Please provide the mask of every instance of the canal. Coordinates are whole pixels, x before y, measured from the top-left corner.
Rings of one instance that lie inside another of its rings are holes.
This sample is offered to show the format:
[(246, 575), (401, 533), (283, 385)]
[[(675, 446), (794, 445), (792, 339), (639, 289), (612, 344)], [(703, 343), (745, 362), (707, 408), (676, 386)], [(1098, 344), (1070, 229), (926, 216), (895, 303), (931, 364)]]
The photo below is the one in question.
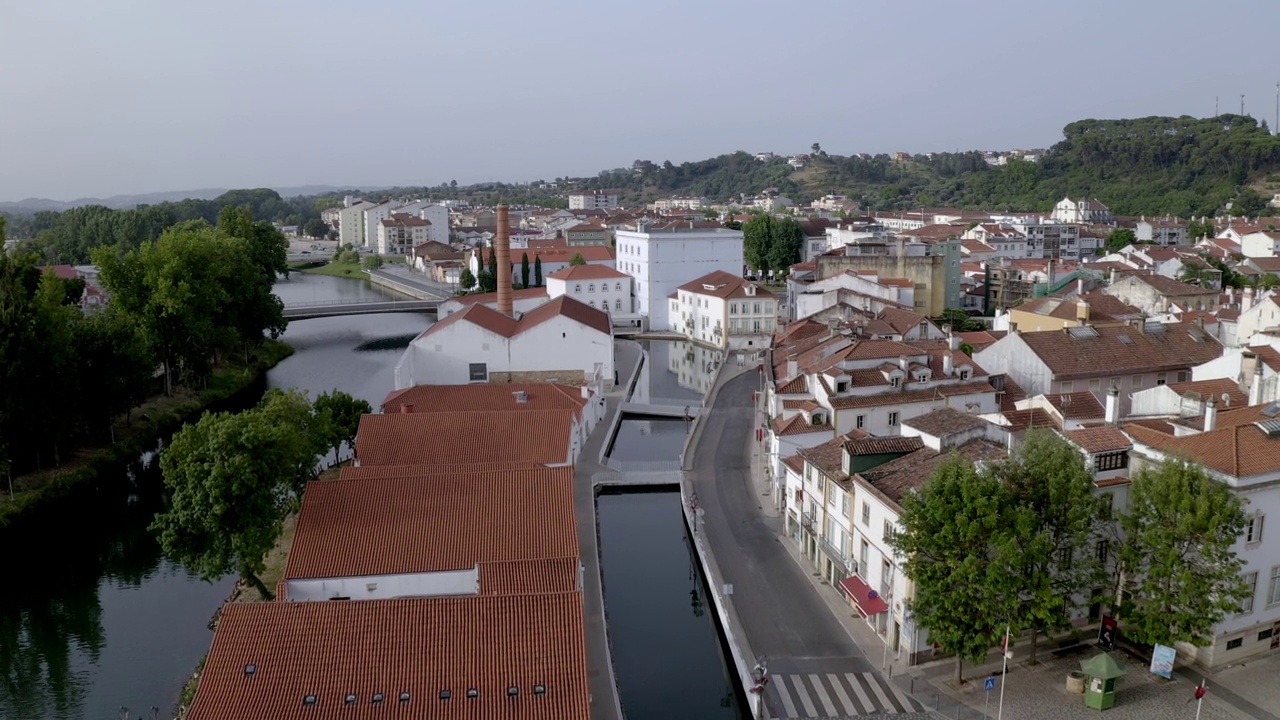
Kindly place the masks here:
[[(167, 718), (185, 681), (209, 646), (212, 635), (206, 624), (234, 586), (232, 577), (206, 583), (164, 557), (147, 527), (161, 506), (159, 468), (139, 462), (102, 481), (92, 499), (68, 502), (22, 537), (0, 536), (0, 568), (6, 580), (0, 599), (0, 718), (19, 720), (68, 720), (117, 718), (122, 707), (130, 708), (132, 718), (145, 718), (153, 705)], [(264, 387), (299, 387), (312, 395), (338, 388), (377, 405), (393, 387), (392, 374), (404, 343), (430, 325), (426, 315), (388, 314), (310, 320), (293, 323), (282, 338), (297, 351), (268, 374)], [(390, 296), (389, 292), (360, 281), (326, 276), (294, 274), (276, 286), (284, 302), (328, 302)]]

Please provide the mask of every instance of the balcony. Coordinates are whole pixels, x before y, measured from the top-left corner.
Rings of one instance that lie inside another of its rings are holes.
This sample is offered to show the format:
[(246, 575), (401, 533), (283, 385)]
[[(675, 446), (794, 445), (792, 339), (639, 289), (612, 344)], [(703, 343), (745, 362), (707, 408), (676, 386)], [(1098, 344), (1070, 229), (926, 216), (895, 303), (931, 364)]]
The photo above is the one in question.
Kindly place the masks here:
[(814, 515), (808, 513), (802, 513), (801, 518), (801, 525), (812, 533), (814, 530), (815, 520)]
[(849, 558), (837, 548), (829, 543), (825, 537), (818, 537), (817, 542), (819, 547), (823, 553), (840, 571), (846, 577), (852, 574)]

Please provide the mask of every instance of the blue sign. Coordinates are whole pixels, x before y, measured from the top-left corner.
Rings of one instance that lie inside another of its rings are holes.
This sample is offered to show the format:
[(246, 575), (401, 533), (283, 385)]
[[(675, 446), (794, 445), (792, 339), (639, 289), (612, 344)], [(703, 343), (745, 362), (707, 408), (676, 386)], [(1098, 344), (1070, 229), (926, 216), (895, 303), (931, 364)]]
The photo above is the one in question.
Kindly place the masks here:
[(1166, 679), (1171, 678), (1176, 656), (1176, 651), (1174, 648), (1159, 644), (1154, 647), (1150, 671), (1155, 674)]
[(993, 676), (987, 678), (984, 682), (984, 692), (990, 692), (994, 690), (996, 686), (996, 678)]

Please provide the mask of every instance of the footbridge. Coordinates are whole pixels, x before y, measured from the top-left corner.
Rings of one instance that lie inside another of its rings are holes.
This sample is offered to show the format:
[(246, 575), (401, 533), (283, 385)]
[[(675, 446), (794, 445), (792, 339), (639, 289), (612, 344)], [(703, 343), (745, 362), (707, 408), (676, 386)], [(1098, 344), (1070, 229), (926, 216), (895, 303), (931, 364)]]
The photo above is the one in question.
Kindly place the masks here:
[(313, 303), (298, 303), (286, 305), (283, 310), (283, 317), (288, 320), (301, 320), (328, 317), (412, 312), (436, 314), (443, 299), (416, 299), (394, 300), (373, 299), (365, 301), (344, 300)]

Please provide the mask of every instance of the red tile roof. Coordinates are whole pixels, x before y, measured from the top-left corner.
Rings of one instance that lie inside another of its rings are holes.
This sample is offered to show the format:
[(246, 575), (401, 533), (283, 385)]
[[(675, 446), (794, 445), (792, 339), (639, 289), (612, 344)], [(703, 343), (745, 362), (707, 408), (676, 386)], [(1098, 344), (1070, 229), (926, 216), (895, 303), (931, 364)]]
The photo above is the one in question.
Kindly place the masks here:
[(968, 461), (991, 461), (1005, 459), (1006, 452), (1003, 446), (979, 439), (970, 441), (958, 447), (939, 452), (925, 447), (868, 470), (858, 473), (857, 477), (884, 499), (899, 507), (905, 493), (921, 487), (930, 477), (934, 469), (949, 457), (956, 455)]
[(372, 414), (363, 416), (357, 433), (356, 456), (361, 465), (460, 465), (489, 462), (500, 456), (503, 461), (522, 463), (560, 464), (569, 462), (570, 444), (574, 413), (567, 410), (543, 410), (517, 413), (503, 411), (483, 412)]
[[(225, 605), (188, 720), (310, 720), (332, 718), (357, 720), (393, 717), (408, 720), (589, 720), (589, 704), (581, 594), (575, 593), (403, 599), (344, 602), (236, 603)], [(313, 707), (305, 703), (307, 696), (316, 698)], [(478, 691), (475, 698), (466, 697), (470, 689)], [(514, 697), (507, 695), (511, 686), (518, 690)], [(376, 692), (386, 699), (375, 703)]]
[(586, 280), (608, 278), (626, 278), (630, 276), (606, 265), (585, 264), (565, 267), (550, 274), (546, 277), (564, 280)]
[(1105, 417), (1105, 409), (1091, 391), (1079, 391), (1068, 393), (1048, 393), (1044, 396), (1047, 402), (1051, 405), (1066, 419), (1101, 419)]
[[(718, 270), (679, 286), (677, 290), (692, 293), (711, 296), (723, 299), (755, 297), (762, 298), (775, 298), (775, 294), (741, 277), (725, 271)], [(754, 295), (748, 295), (748, 288), (754, 288)]]
[[(1224, 378), (1196, 381), (1168, 383), (1168, 387), (1180, 396), (1191, 395), (1198, 398), (1206, 398), (1211, 395), (1219, 400), (1219, 408), (1243, 406), (1248, 404), (1248, 395), (1240, 390), (1239, 386), (1234, 380)], [(1227, 395), (1227, 404), (1222, 404), (1222, 395)]]
[(572, 494), (573, 467), (493, 472), (456, 472), (424, 480), (397, 478), (311, 482), (307, 485), (284, 575), (284, 580), (418, 573), (474, 568), (480, 562), (576, 557), (578, 546)]
[(1065, 434), (1068, 439), (1089, 453), (1097, 453), (1126, 450), (1131, 448), (1132, 444), (1128, 437), (1116, 427), (1111, 425), (1102, 425), (1078, 429)]
[(547, 594), (578, 591), (581, 565), (577, 554), (570, 557), (522, 560), (499, 562), (484, 562), (479, 564), (480, 593), (487, 595), (512, 595)]
[(1069, 332), (1077, 329), (1022, 333), (1018, 336), (1060, 380), (1141, 372), (1145, 373), (1184, 369), (1210, 361), (1220, 356), (1223, 347), (1202, 329), (1190, 323), (1174, 323), (1162, 326), (1162, 330), (1145, 332), (1129, 326), (1093, 328), (1094, 334), (1083, 333), (1079, 336)]
[(1265, 406), (1253, 406), (1219, 412), (1217, 429), (1176, 438), (1138, 423), (1126, 423), (1123, 428), (1135, 441), (1149, 446), (1164, 453), (1182, 457), (1231, 476), (1242, 478), (1280, 471), (1280, 437), (1269, 437), (1253, 423), (1273, 419), (1261, 413)]
[(830, 423), (825, 422), (815, 425), (810, 423), (803, 414), (799, 413), (785, 420), (780, 417), (774, 419), (773, 424), (774, 433), (779, 436), (784, 436), (815, 433), (832, 434), (834, 430)]
[(517, 320), (483, 304), (473, 304), (440, 320), (419, 337), (426, 337), (463, 320), (498, 335), (510, 338), (552, 318), (563, 316), (605, 334), (612, 334), (612, 326), (607, 313), (565, 295), (561, 295), (525, 313)]
[(496, 472), (547, 468), (542, 464), (493, 460), (484, 462), (468, 463), (456, 466), (446, 465), (420, 465), (422, 464), (348, 466), (342, 468), (339, 474), (339, 480), (350, 480), (392, 478), (400, 478), (406, 480), (429, 480), (442, 475), (449, 475), (461, 472)]
[[(492, 291), (487, 293), (469, 293), (449, 298), (449, 302), (456, 302), (464, 305), (479, 304), (494, 305), (497, 301), (497, 293)], [(531, 287), (512, 290), (512, 300), (521, 300), (547, 296), (547, 289), (543, 287)]]
[[(420, 385), (390, 392), (382, 402), (381, 409), (383, 413), (402, 412), (405, 405), (412, 405), (412, 412), (497, 411), (501, 410), (524, 411), (561, 409), (572, 410), (578, 415), (586, 402), (581, 388), (555, 383), (474, 383), (463, 385)], [(518, 399), (516, 393), (523, 393), (523, 403)]]
[(835, 410), (869, 407), (892, 406), (928, 402), (951, 396), (968, 394), (995, 393), (995, 389), (987, 381), (940, 385), (923, 390), (881, 393), (867, 396), (856, 396), (834, 397), (829, 400)]

